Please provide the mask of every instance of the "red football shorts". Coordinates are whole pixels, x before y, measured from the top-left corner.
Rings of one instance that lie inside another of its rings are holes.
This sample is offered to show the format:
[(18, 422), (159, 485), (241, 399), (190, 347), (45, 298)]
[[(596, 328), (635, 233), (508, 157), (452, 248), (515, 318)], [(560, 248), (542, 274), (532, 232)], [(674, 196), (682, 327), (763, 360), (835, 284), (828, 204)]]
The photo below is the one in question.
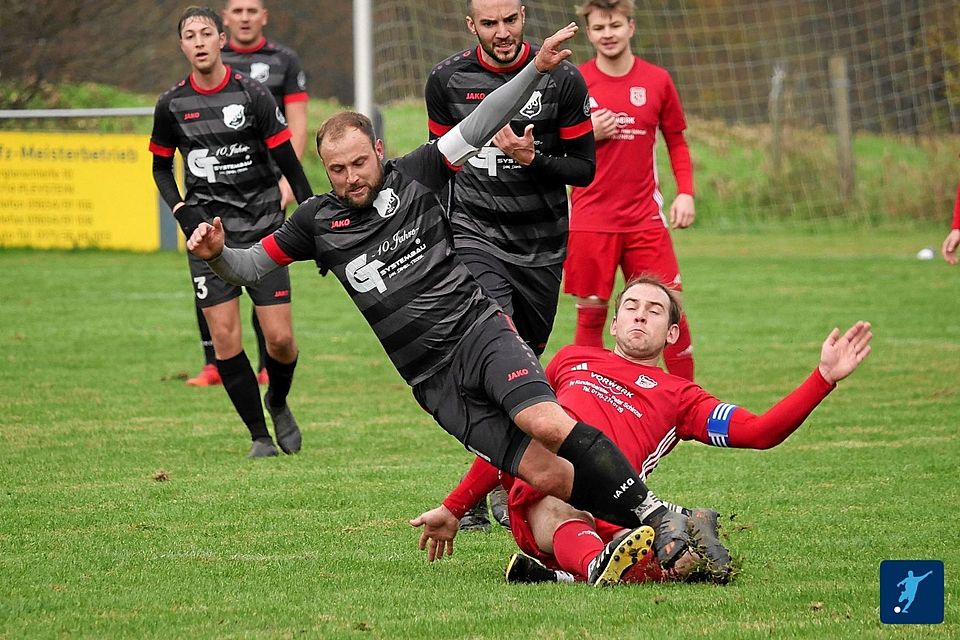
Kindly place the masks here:
[(619, 233), (584, 231), (569, 231), (568, 248), (563, 277), (565, 293), (584, 298), (596, 296), (603, 300), (611, 300), (618, 265), (626, 279), (642, 273), (655, 273), (665, 284), (678, 290), (682, 289), (678, 264), (668, 229), (660, 225), (651, 225), (648, 229)]
[[(510, 519), (511, 532), (519, 548), (526, 554), (539, 560), (548, 567), (552, 569), (561, 569), (553, 555), (544, 553), (538, 547), (527, 516), (527, 510), (546, 496), (528, 483), (519, 479), (515, 479), (508, 492), (508, 511)], [(596, 531), (604, 543), (610, 542), (624, 528), (599, 519), (596, 519)]]

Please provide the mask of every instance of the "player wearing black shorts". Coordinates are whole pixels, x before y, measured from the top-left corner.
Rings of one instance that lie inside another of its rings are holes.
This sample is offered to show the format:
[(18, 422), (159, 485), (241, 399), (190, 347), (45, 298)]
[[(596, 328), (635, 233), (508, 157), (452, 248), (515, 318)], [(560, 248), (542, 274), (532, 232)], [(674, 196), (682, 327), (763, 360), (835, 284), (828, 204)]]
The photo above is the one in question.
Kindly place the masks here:
[[(225, 39), (221, 16), (207, 7), (189, 7), (178, 22), (181, 49), (193, 68), (191, 74), (160, 97), (156, 106), (150, 148), (154, 156), (153, 176), (163, 198), (169, 205), (187, 237), (203, 221), (219, 217), (230, 231), (230, 246), (249, 247), (278, 228), (283, 222), (277, 176), (277, 167), (287, 177), (300, 202), (309, 198), (312, 191), (290, 142), (291, 134), (274, 99), (260, 84), (224, 65), (219, 53)], [(265, 423), (256, 376), (242, 347), (239, 308), (240, 287), (223, 281), (202, 261), (190, 255), (190, 266), (196, 298), (210, 327), (220, 375), (228, 395), (252, 436), (251, 458), (278, 455)], [(292, 327), (289, 275), (284, 268), (247, 287), (266, 338), (265, 365), (271, 379), (264, 400), (273, 421), (278, 444), (285, 453), (295, 453), (301, 446), (300, 430), (286, 402), (298, 356)], [(173, 176), (173, 155), (178, 149), (184, 160), (186, 195), (182, 198)]]
[[(586, 85), (577, 68), (565, 62), (543, 78), (528, 101), (492, 140), (458, 172), (447, 197), (457, 252), (482, 286), (511, 317), (521, 335), (538, 356), (544, 351), (555, 320), (567, 243), (568, 223), (567, 185), (586, 186), (594, 175), (595, 152)], [(425, 98), (431, 139), (443, 135), (475, 109), (483, 97), (512, 78), (538, 50), (524, 39), (525, 10), (519, 0), (470, 0), (465, 23), (478, 41), (477, 47), (456, 53), (435, 66), (425, 84)], [(485, 530), (488, 526), (485, 497), (460, 522), (465, 530)], [(508, 526), (503, 490), (491, 494), (491, 508), (498, 521)]]
[[(512, 317), (519, 333), (538, 355), (543, 352), (553, 325), (558, 301), (562, 267), (566, 248), (568, 211), (566, 185), (587, 185), (593, 177), (595, 150), (585, 82), (573, 64), (563, 63), (541, 79), (532, 95), (502, 130), (459, 170), (450, 192), (449, 207), (455, 243), (459, 254), (487, 291)], [(524, 9), (519, 0), (504, 3), (499, 0), (471, 0), (465, 22), (480, 44), (474, 48), (456, 53), (434, 67), (424, 87), (430, 138), (442, 136), (476, 108), (482, 98), (514, 77), (536, 53), (537, 47), (523, 40)]]
[[(291, 140), (297, 158), (301, 159), (306, 145), (308, 96), (306, 77), (297, 54), (290, 48), (266, 39), (263, 32), (268, 20), (268, 11), (262, 0), (227, 0), (222, 13), (224, 24), (229, 33), (229, 38), (221, 53), (222, 60), (234, 71), (249, 76), (269, 89), (285, 118), (292, 135)], [(220, 383), (209, 329), (198, 304), (196, 312), (206, 364), (199, 374), (186, 380), (192, 386), (207, 386)], [(252, 315), (252, 324), (258, 342), (258, 383), (267, 384), (269, 378), (264, 363), (265, 343), (255, 311)], [(281, 208), (285, 210), (288, 204), (295, 202), (292, 191), (285, 177), (281, 177), (279, 183), (281, 194)]]
[(314, 260), (322, 271), (333, 272), (373, 330), (401, 376), (412, 386), (415, 397), (440, 425), (472, 451), (505, 470), (511, 470), (545, 492), (632, 528), (648, 523), (660, 528), (663, 552), (672, 558), (686, 547), (686, 532), (673, 529), (664, 504), (649, 492), (620, 451), (596, 428), (574, 421), (559, 406), (533, 351), (515, 332), (496, 301), (486, 294), (453, 249), (446, 217), (437, 196), (452, 176), (528, 99), (545, 74), (571, 55), (559, 46), (576, 33), (573, 22), (546, 40), (531, 64), (487, 98), (479, 108), (440, 139), (383, 164), (383, 142), (376, 139), (370, 119), (348, 111), (329, 118), (318, 133), (318, 150), (333, 190), (303, 203), (281, 228), (246, 250), (224, 246), (224, 226), (219, 219), (199, 226), (188, 241), (188, 250), (205, 260), (222, 278), (242, 285), (296, 260)]

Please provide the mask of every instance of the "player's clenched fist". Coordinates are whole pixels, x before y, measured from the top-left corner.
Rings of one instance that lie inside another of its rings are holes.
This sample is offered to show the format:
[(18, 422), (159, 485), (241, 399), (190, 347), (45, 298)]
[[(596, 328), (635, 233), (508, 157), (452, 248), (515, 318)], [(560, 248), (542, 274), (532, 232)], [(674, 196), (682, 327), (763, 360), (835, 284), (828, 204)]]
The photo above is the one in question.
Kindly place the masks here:
[(195, 229), (187, 241), (186, 245), (189, 252), (198, 257), (205, 260), (209, 260), (217, 256), (222, 252), (224, 244), (224, 232), (221, 219), (220, 217), (215, 217), (212, 224), (202, 223)]

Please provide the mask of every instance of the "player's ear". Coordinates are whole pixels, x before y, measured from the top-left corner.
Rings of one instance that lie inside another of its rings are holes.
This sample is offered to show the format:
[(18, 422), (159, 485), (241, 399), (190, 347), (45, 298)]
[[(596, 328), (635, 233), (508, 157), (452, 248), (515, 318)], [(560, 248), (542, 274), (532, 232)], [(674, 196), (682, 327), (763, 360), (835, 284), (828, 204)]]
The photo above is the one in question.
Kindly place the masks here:
[(468, 29), (473, 35), (477, 35), (475, 24), (471, 16), (467, 15), (465, 18), (466, 25)]
[(676, 343), (679, 337), (680, 329), (678, 324), (671, 324), (668, 329), (666, 337), (666, 342), (668, 345), (672, 345)]
[(611, 319), (609, 331), (610, 335), (615, 336), (616, 336), (616, 327), (617, 317), (615, 314)]
[(376, 154), (379, 160), (383, 161), (384, 155), (384, 144), (382, 139), (377, 139), (374, 146)]

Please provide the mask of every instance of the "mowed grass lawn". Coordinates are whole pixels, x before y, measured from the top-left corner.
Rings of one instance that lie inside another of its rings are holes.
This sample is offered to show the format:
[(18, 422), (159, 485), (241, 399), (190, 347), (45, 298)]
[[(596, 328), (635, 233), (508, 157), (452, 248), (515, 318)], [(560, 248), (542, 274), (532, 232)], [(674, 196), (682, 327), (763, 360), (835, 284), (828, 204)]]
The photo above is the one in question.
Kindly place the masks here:
[[(743, 565), (732, 585), (643, 585), (600, 590), (581, 585), (508, 586), (501, 575), (513, 543), (505, 531), (459, 536), (454, 558), (428, 565), (406, 520), (438, 503), (470, 463), (468, 454), (421, 411), (340, 286), (305, 263), (294, 266), (294, 318), (301, 356), (291, 403), (305, 434), (301, 455), (251, 462), (245, 432), (221, 388), (189, 389), (182, 381), (200, 365), (189, 280), (183, 255), (0, 250), (0, 350), (0, 637), (211, 638), (817, 638), (958, 637), (960, 406), (960, 269), (915, 259), (917, 249), (940, 242), (944, 228), (896, 233), (726, 235), (692, 230), (677, 234), (700, 383), (725, 400), (762, 412), (806, 377), (817, 362), (820, 344), (831, 327), (866, 318), (875, 324), (874, 354), (785, 444), (768, 452), (736, 451), (683, 443), (658, 468), (649, 482), (659, 495), (684, 504), (720, 509), (729, 546)], [(878, 568), (883, 559), (942, 559), (946, 565), (946, 623), (933, 627), (883, 627), (878, 614)], [(573, 305), (565, 296), (546, 359), (573, 336)]]

